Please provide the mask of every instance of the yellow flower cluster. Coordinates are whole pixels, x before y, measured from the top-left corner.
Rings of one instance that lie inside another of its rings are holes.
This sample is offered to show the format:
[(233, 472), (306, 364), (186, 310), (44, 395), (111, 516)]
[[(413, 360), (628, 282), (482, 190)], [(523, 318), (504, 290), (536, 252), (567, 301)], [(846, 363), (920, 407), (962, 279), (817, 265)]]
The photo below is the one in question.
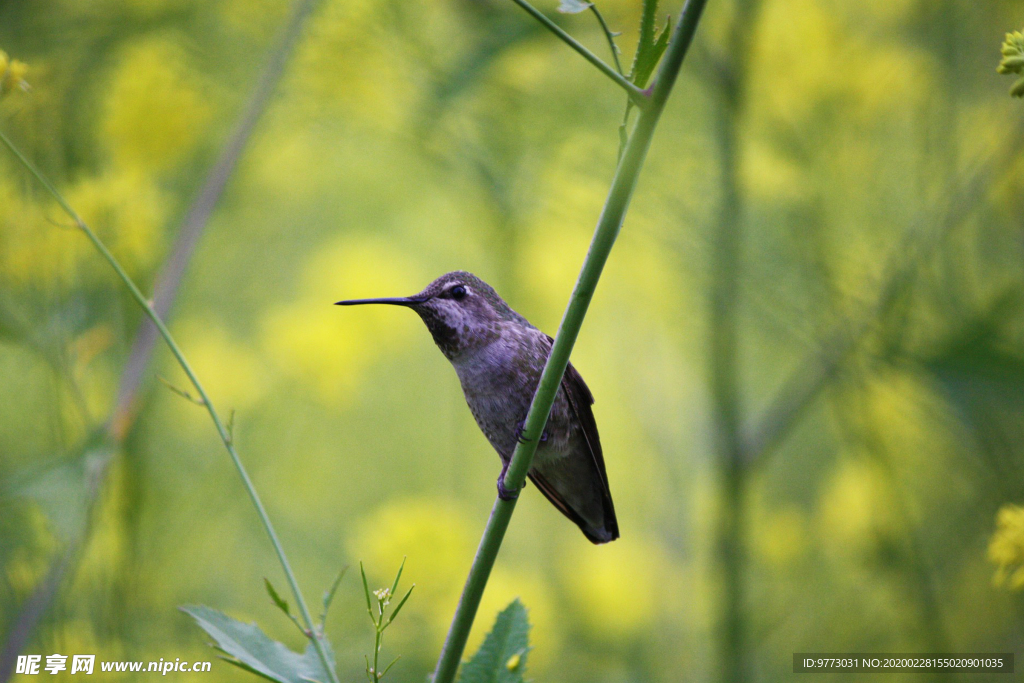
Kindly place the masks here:
[(1001, 49), (1002, 59), (997, 69), (999, 74), (1017, 74), (1021, 76), (1011, 88), (1010, 95), (1016, 97), (1024, 97), (1024, 32), (1017, 31), (1015, 32), (1007, 33)]
[(1007, 503), (998, 511), (996, 519), (996, 529), (990, 541), (988, 549), (988, 558), (998, 567), (992, 582), (998, 586), (1008, 585), (1011, 590), (1020, 590), (1024, 585), (1024, 507)]
[(185, 40), (173, 33), (150, 36), (128, 44), (122, 51), (107, 88), (101, 129), (102, 141), (111, 154), (111, 159), (118, 168), (131, 169), (149, 174), (166, 172), (188, 156), (200, 142), (204, 131), (213, 115), (213, 108), (208, 99), (206, 89), (182, 44)]
[(5, 52), (0, 49), (0, 97), (4, 96), (15, 89), (20, 89), (27, 92), (29, 86), (24, 79), (28, 69), (26, 64), (18, 60), (11, 60)]
[[(67, 228), (71, 223), (45, 211), (44, 207), (24, 197), (13, 183), (0, 183), (0, 281), (6, 285), (28, 285), (54, 287), (66, 287), (83, 280), (93, 281), (109, 277), (107, 267), (97, 259), (87, 241)], [(110, 172), (99, 176), (85, 178), (67, 189), (67, 198), (87, 224), (93, 227), (130, 272), (135, 273), (150, 267), (160, 254), (160, 229), (167, 211), (167, 199), (151, 178), (135, 172)]]

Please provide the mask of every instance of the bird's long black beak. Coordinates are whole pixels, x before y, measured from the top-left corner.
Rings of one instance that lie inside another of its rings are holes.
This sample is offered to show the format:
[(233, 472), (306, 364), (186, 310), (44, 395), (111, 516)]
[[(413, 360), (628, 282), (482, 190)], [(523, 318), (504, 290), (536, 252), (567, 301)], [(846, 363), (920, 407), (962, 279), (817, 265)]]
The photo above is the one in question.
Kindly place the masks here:
[(420, 297), (414, 296), (412, 297), (377, 298), (369, 299), (345, 300), (336, 302), (335, 305), (344, 305), (383, 304), (406, 306), (412, 306), (426, 301), (427, 297)]

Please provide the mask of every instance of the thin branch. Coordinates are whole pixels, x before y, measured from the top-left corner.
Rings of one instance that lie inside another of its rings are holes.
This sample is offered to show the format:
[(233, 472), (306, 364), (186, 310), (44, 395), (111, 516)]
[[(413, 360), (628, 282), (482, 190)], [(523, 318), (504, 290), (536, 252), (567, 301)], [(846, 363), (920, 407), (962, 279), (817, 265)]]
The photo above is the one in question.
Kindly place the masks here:
[[(254, 506), (284, 571), (322, 665), (333, 683), (338, 683), (338, 678), (315, 631), (312, 619), (286, 555), (257, 492), (234, 447), (229, 429), (224, 424), (198, 379), (152, 303), (147, 300), (113, 255), (52, 184), (1, 131), (0, 139), (57, 202), (115, 271), (165, 342), (188, 377), (206, 408)], [(215, 166), (199, 197), (190, 210), (164, 280), (163, 296), (164, 306), (169, 307), (196, 242), (242, 151), (282, 72), (288, 56), (292, 51), (306, 19), (312, 11), (317, 0), (298, 0), (279, 49), (273, 54), (236, 132)], [(126, 370), (118, 401), (119, 412), (114, 417), (124, 420), (152, 348), (150, 343), (149, 350), (138, 355), (137, 363)], [(121, 436), (120, 422), (112, 422), (112, 433)], [(33, 609), (35, 623), (41, 616), (41, 610)], [(57, 591), (51, 590), (46, 593), (47, 603)], [(36, 623), (26, 624), (27, 632), (33, 630)], [(58, 581), (64, 571), (54, 573)], [(136, 348), (142, 345), (141, 336)]]
[[(300, 0), (296, 5), (276, 47), (270, 55), (253, 92), (234, 130), (185, 215), (170, 256), (157, 280), (153, 300), (153, 308), (162, 319), (167, 317), (193, 253), (226, 186), (262, 115), (267, 108), (301, 33), (303, 25), (316, 4), (316, 0)], [(142, 321), (123, 372), (111, 421), (111, 427), (115, 434), (123, 434), (129, 426), (131, 415), (140, 385), (157, 339), (157, 331), (150, 320)]]
[(624, 77), (619, 55), (619, 50), (614, 39), (616, 34), (611, 31), (605, 20), (597, 7), (595, 3), (589, 3), (589, 8), (597, 19), (606, 37), (615, 65), (617, 72)]
[(230, 434), (222, 421), (206, 391), (163, 321), (121, 265), (95, 233), (81, 218), (43, 174), (29, 161), (4, 133), (0, 132), (0, 139), (60, 205), (108, 263), (152, 322), (202, 400), (253, 504), (278, 557), (307, 627), (311, 635), (311, 639), (325, 669), (331, 677), (332, 683), (339, 683), (326, 655), (322, 642), (315, 635), (312, 619), (286, 555), (258, 494), (234, 447)]
[(728, 43), (730, 47), (728, 76), (714, 79), (717, 90), (719, 111), (714, 118), (720, 163), (721, 196), (713, 246), (709, 322), (709, 384), (716, 464), (719, 474), (720, 499), (715, 542), (722, 583), (719, 643), (719, 674), (722, 681), (740, 683), (749, 679), (746, 647), (748, 626), (744, 604), (747, 589), (748, 473), (743, 448), (739, 322), (739, 290), (744, 232), (745, 199), (739, 177), (741, 162), (741, 128), (744, 116), (749, 73), (751, 41), (748, 36), (756, 22), (760, 6), (759, 0), (740, 0), (729, 25)]
[(648, 106), (649, 100), (647, 94), (577, 41), (551, 20), (525, 0), (512, 0), (583, 57), (627, 92), (630, 98), (642, 109)]
[[(523, 438), (514, 451), (503, 482), (506, 490), (515, 491), (522, 487), (580, 329), (601, 274), (622, 224), (662, 111), (675, 83), (707, 0), (689, 0), (684, 7), (673, 37), (659, 70), (647, 107), (643, 108), (619, 164), (588, 252), (552, 347), (523, 427)], [(454, 678), (483, 593), (516, 504), (516, 500), (503, 500), (498, 496), (490, 515), (433, 676), (433, 683), (450, 683)]]

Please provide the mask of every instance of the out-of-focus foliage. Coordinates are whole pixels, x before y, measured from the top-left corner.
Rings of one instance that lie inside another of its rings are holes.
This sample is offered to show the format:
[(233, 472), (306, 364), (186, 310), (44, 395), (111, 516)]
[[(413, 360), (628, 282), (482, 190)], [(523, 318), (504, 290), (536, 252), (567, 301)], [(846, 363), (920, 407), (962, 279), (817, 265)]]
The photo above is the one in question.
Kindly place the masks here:
[(28, 85), (25, 79), (28, 69), (27, 64), (19, 60), (11, 60), (9, 56), (4, 52), (0, 50), (0, 97), (5, 95), (16, 89), (20, 89), (24, 91), (28, 91)]
[[(793, 651), (1010, 651), (1024, 627), (1021, 595), (992, 584), (1017, 585), (1021, 551), (1004, 505), (1023, 505), (1024, 167), (1019, 150), (1021, 113), (992, 67), (1000, 36), (1021, 20), (1014, 0), (764, 0), (749, 27), (749, 87), (738, 141), (744, 236), (738, 288), (743, 417), (753, 425), (790, 375), (807, 370), (834, 330), (856, 329), (896, 263), (921, 251), (900, 249), (907, 231), (961, 216), (927, 254), (845, 365), (749, 482), (744, 612), (757, 680), (789, 680)], [(493, 498), (499, 463), (466, 409), (457, 379), (415, 315), (397, 308), (339, 310), (336, 299), (411, 294), (441, 272), (464, 267), (489, 281), (522, 315), (552, 334), (573, 284), (616, 163), (624, 99), (619, 89), (510, 5), (496, 0), (322, 0), (292, 65), (196, 252), (172, 315), (172, 327), (224, 415), (236, 409), (234, 437), (310, 597), (345, 563), (394, 568), (408, 555), (403, 578), (418, 588), (388, 632), (387, 650), (403, 656), (388, 679), (421, 682), (435, 660)], [(524, 491), (466, 652), (476, 652), (496, 614), (518, 596), (531, 610), (530, 676), (537, 680), (579, 682), (710, 680), (714, 675), (722, 590), (714, 539), (721, 510), (707, 390), (709, 259), (721, 193), (716, 141), (722, 109), (713, 85), (730, 45), (731, 1), (712, 1), (652, 149), (632, 206), (572, 357), (591, 388), (623, 538), (605, 547), (592, 546), (531, 487)], [(284, 0), (130, 0), (19, 2), (0, 0), (0, 48), (30, 66), (30, 92), (12, 92), (0, 102), (0, 124), (58, 184), (148, 293), (189, 201), (233, 125), (290, 5)], [(275, 558), (204, 413), (153, 379), (187, 385), (170, 356), (160, 349), (130, 437), (106, 464), (102, 494), (71, 575), (25, 652), (94, 653), (103, 660), (213, 659), (180, 604), (211, 603), (297, 651), (306, 645), (259, 588), (264, 576), (281, 585)], [(73, 487), (86, 485), (90, 437), (109, 415), (140, 314), (90, 247), (6, 154), (0, 158), (0, 635), (81, 524)], [(357, 580), (342, 580), (329, 622), (342, 680), (358, 680), (373, 642)], [(635, 47), (641, 3), (610, 0), (599, 5), (626, 55)], [(607, 55), (605, 36), (591, 14), (557, 15), (555, 0), (538, 5), (598, 54)], [(251, 680), (250, 675), (215, 661), (217, 680)]]
[[(1015, 32), (1007, 33), (1001, 50), (1002, 58), (997, 70), (1001, 74), (1015, 74), (1020, 75), (1024, 74), (1024, 34), (1020, 30)], [(1010, 89), (1011, 95), (1015, 97), (1024, 97), (1024, 78), (1019, 78)]]
[(1024, 508), (1016, 505), (1006, 505), (999, 509), (997, 517), (997, 528), (989, 544), (989, 557), (998, 567), (994, 580), (995, 585), (1008, 584), (1014, 591), (1024, 587)]

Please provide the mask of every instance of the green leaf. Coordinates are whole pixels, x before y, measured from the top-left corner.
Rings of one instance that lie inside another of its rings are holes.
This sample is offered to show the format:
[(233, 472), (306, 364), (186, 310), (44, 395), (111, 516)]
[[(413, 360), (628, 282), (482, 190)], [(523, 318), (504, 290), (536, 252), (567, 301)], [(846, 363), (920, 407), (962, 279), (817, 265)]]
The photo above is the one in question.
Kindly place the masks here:
[[(226, 661), (265, 678), (282, 683), (308, 683), (312, 681), (325, 682), (331, 679), (323, 667), (312, 641), (308, 644), (304, 653), (300, 655), (281, 643), (270, 639), (255, 623), (245, 624), (209, 607), (197, 605), (179, 607), (182, 611), (191, 616), (204, 631), (214, 638), (216, 648), (227, 656)], [(335, 667), (333, 652), (328, 641), (322, 641), (330, 667)]]
[(525, 672), (527, 656), (530, 648), (528, 638), (530, 626), (527, 617), (527, 610), (517, 598), (497, 616), (494, 626), (475, 655), (462, 666), (459, 683), (521, 683)]
[(658, 4), (658, 0), (644, 0), (638, 41), (629, 78), (632, 82), (640, 87), (635, 76), (639, 73), (638, 67), (642, 59), (646, 59), (646, 53), (653, 49), (655, 42), (656, 17)]
[(290, 617), (291, 615), (288, 603), (279, 595), (270, 582), (268, 578), (264, 579), (267, 592), (276, 606), (286, 615)]
[(374, 615), (371, 599), (370, 590), (368, 586), (368, 582), (362, 562), (360, 560), (360, 569), (364, 591), (368, 612), (376, 625), (377, 621)]
[(403, 556), (403, 560), (397, 573), (392, 587), (390, 593), (392, 596), (396, 594), (397, 589), (404, 567), (407, 558)]
[(631, 78), (634, 84), (641, 88), (645, 87), (667, 48), (670, 35), (671, 23), (670, 18), (663, 29), (653, 40), (650, 46), (641, 51), (638, 49), (638, 57), (634, 62)]
[(577, 14), (586, 11), (591, 7), (591, 3), (580, 0), (561, 0), (558, 8), (557, 9), (560, 13), (567, 14)]
[(324, 594), (322, 598), (323, 611), (321, 615), (321, 625), (325, 622), (327, 614), (341, 581), (349, 569), (349, 565), (347, 565), (341, 569), (329, 589)]
[(393, 621), (406, 602), (409, 598), (412, 592), (415, 587), (415, 584), (413, 584), (405, 595), (392, 612), (387, 622), (388, 626)]

